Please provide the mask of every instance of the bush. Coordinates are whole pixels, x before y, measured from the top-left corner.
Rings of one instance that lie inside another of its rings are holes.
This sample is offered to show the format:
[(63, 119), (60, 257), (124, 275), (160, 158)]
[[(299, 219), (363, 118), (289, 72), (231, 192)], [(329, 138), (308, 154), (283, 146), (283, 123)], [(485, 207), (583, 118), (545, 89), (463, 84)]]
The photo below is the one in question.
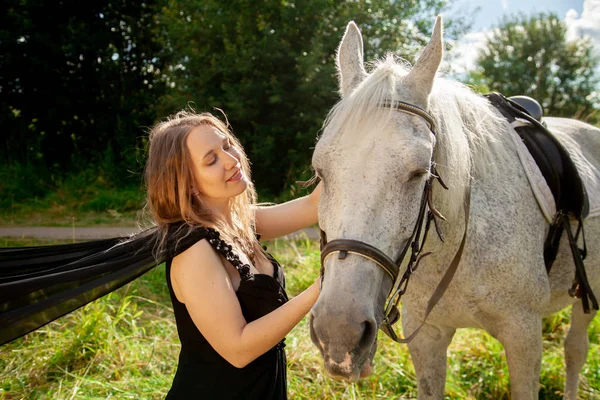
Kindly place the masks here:
[(41, 198), (54, 188), (51, 178), (42, 169), (31, 164), (11, 164), (0, 167), (0, 209), (10, 209), (15, 204), (30, 199)]

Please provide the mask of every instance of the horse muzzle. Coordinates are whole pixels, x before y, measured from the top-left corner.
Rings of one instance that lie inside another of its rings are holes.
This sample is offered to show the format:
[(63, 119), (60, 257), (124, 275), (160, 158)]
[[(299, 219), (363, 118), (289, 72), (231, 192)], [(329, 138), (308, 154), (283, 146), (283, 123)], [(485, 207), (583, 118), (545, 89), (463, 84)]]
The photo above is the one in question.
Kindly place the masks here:
[(353, 382), (370, 374), (372, 369), (372, 361), (376, 348), (377, 326), (374, 318), (363, 312), (357, 312), (350, 314), (337, 313), (323, 303), (317, 302), (313, 308), (310, 318), (310, 332), (312, 341), (322, 354), (326, 371), (331, 378)]

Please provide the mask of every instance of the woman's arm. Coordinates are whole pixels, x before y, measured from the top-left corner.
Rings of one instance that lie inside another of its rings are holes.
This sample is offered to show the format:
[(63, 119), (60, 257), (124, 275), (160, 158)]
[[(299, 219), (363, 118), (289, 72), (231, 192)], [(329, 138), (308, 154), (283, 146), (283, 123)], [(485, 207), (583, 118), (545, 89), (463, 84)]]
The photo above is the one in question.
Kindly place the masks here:
[(274, 311), (250, 323), (246, 322), (232, 284), (220, 258), (206, 240), (202, 240), (172, 260), (171, 278), (178, 291), (177, 296), (185, 305), (195, 325), (210, 344), (219, 354), (235, 367), (242, 368), (272, 348), (291, 331), (316, 302), (319, 292), (319, 284), (315, 283), (305, 291)]
[(322, 181), (315, 188), (311, 194), (288, 202), (273, 206), (259, 207), (256, 210), (256, 232), (261, 235), (261, 240), (267, 240), (283, 236), (314, 224), (318, 223), (318, 204), (322, 186)]

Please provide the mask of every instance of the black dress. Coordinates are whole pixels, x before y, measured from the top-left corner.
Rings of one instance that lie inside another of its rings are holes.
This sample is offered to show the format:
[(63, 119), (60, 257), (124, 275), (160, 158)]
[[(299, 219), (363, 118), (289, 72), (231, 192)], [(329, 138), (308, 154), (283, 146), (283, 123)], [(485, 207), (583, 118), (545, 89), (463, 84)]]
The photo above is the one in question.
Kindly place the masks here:
[[(286, 386), (286, 362), (283, 340), (273, 348), (243, 368), (234, 367), (214, 350), (195, 326), (184, 304), (178, 301), (174, 293), (170, 276), (172, 258), (166, 262), (166, 278), (173, 306), (181, 347), (178, 368), (166, 400), (185, 399), (245, 399), (276, 400), (287, 399)], [(247, 266), (240, 263), (227, 245), (218, 239), (207, 241), (229, 260), (233, 258), (237, 262), (232, 262), (240, 274), (241, 282), (236, 293), (245, 319), (249, 323), (267, 314), (288, 301), (283, 274), (279, 263), (271, 257), (274, 268), (274, 276), (263, 274), (250, 274)]]

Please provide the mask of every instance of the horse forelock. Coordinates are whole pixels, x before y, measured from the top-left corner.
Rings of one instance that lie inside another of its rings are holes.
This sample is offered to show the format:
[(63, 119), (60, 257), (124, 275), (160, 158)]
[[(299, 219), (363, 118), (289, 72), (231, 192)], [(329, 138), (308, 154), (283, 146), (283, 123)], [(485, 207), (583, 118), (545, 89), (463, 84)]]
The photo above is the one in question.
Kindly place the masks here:
[[(448, 213), (458, 216), (464, 199), (465, 188), (473, 177), (478, 180), (485, 175), (496, 173), (502, 165), (509, 161), (506, 130), (510, 129), (505, 120), (489, 103), (485, 98), (475, 93), (463, 84), (437, 76), (429, 100), (428, 111), (434, 119), (437, 144), (434, 158), (440, 172), (450, 189), (448, 193)], [(353, 91), (338, 102), (329, 113), (324, 124), (323, 136), (335, 136), (333, 143), (344, 141), (355, 142), (368, 131), (376, 132), (386, 128), (396, 112), (390, 108), (382, 111), (381, 104), (385, 101), (407, 101), (407, 91), (410, 87), (406, 81), (409, 70), (408, 63), (389, 54), (386, 58), (371, 63), (370, 73)]]
[[(381, 102), (390, 99), (390, 94), (395, 92), (402, 70), (390, 59), (383, 62), (368, 75), (353, 91), (338, 102), (329, 113), (324, 124), (324, 135), (336, 135), (338, 140), (343, 132), (344, 140), (355, 140), (357, 135), (364, 134), (364, 129), (371, 131), (376, 131), (389, 122), (389, 118), (381, 118)], [(390, 118), (393, 110), (389, 110)]]

